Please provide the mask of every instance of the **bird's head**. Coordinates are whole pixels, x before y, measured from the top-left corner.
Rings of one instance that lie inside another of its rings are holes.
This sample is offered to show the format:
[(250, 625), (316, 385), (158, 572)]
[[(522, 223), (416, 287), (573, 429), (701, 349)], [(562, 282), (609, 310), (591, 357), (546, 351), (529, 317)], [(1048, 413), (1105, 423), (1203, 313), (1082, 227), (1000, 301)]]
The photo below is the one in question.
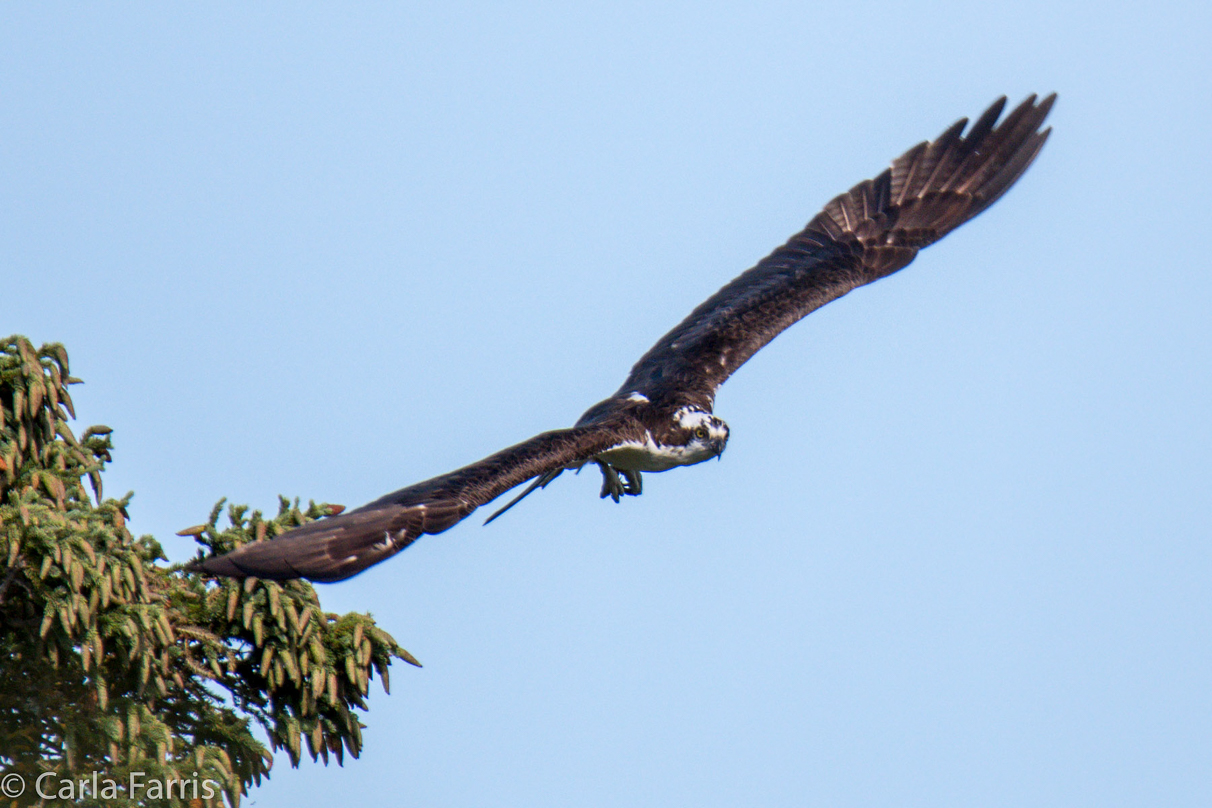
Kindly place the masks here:
[(723, 420), (708, 412), (690, 408), (682, 408), (673, 413), (676, 426), (675, 433), (684, 449), (687, 459), (686, 465), (720, 456), (726, 447), (729, 434), (729, 427)]

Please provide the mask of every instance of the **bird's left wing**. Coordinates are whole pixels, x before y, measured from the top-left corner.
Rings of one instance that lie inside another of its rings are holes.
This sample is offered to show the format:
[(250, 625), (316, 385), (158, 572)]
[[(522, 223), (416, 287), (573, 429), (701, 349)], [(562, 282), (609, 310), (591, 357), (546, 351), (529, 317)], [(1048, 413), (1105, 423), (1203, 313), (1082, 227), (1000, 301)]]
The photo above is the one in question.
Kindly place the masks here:
[(717, 388), (759, 349), (806, 314), (860, 286), (878, 280), (908, 265), (919, 251), (989, 207), (1026, 171), (1041, 149), (1050, 131), (1040, 129), (1055, 99), (1055, 94), (1039, 101), (1031, 96), (998, 123), (1006, 98), (998, 99), (964, 134), (964, 118), (930, 142), (921, 143), (895, 160), (887, 171), (834, 198), (801, 232), (704, 302), (638, 361), (617, 395), (639, 394), (667, 406), (688, 405), (711, 411)]
[(305, 578), (322, 583), (344, 580), (404, 549), (422, 534), (437, 534), (450, 528), (484, 504), (521, 483), (547, 473), (582, 464), (595, 455), (631, 437), (625, 425), (610, 419), (599, 423), (543, 433), (461, 469), (391, 493), (353, 511), (312, 522), (275, 538), (247, 544), (228, 554), (195, 561), (188, 569), (217, 575), (277, 579)]

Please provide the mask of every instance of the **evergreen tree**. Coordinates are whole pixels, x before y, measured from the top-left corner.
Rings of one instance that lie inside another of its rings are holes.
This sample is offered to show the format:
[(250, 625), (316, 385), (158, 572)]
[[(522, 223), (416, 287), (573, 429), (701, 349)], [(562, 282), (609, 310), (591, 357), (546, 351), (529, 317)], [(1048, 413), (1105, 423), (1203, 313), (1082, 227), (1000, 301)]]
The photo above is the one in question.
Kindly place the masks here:
[[(134, 537), (127, 528), (130, 494), (119, 500), (102, 498), (102, 473), (113, 449), (109, 427), (93, 426), (77, 437), (67, 423), (74, 414), (67, 352), (57, 343), (37, 349), (18, 335), (0, 343), (0, 775), (19, 774), (27, 787), (14, 806), (39, 803), (35, 780), (43, 773), (42, 792), (57, 795), (51, 802), (114, 806), (232, 804), (268, 774), (273, 757), (251, 731), (254, 722), (263, 728), (273, 749), (284, 748), (296, 767), (305, 749), (313, 760), (358, 756), (363, 744), (356, 709), (365, 710), (369, 683), (377, 672), (386, 691), (392, 658), (419, 664), (366, 614), (325, 614), (312, 586), (305, 581), (209, 580), (167, 563), (161, 547), (151, 536)], [(241, 505), (227, 508), (228, 526), (220, 530), (221, 500), (205, 524), (184, 532), (208, 551), (226, 552), (246, 542), (267, 540), (293, 527), (341, 511), (341, 507), (311, 504), (304, 510), (284, 498), (272, 519)], [(131, 771), (143, 785), (130, 794)]]

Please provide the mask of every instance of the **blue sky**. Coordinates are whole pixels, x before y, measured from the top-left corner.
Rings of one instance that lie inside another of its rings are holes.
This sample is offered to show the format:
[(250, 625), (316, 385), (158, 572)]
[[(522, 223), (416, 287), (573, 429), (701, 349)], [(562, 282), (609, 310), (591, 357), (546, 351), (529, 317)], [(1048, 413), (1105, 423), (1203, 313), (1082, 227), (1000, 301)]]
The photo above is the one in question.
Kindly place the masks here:
[(1212, 182), (1212, 8), (1205, 3), (814, 3), (481, 5), (447, 2), (403, 5), (5, 4), (0, 10), (0, 235), (5, 281), (0, 330), (69, 346), (81, 421), (116, 429), (108, 493), (134, 490), (133, 529), (160, 537), (176, 561), (193, 551), (172, 532), (202, 520), (220, 496), (272, 510), (278, 493), (357, 505), (574, 419), (618, 386), (633, 361), (696, 304), (801, 227), (830, 198), (999, 96), (1059, 91), (1052, 139), (1023, 181), (991, 210), (924, 253), (908, 270), (830, 305), (783, 334), (723, 387), (716, 406), (733, 430), (724, 461), (645, 478), (645, 496), (617, 505), (597, 500), (597, 475), (567, 476), (486, 529), (473, 519), (320, 596), (330, 609), (369, 611), (427, 666), (396, 668), (392, 696), (372, 695), (364, 757), (341, 768), (278, 763), (256, 806), (368, 802), (425, 805), (1203, 806), (1212, 788), (1210, 305), (1207, 189)]

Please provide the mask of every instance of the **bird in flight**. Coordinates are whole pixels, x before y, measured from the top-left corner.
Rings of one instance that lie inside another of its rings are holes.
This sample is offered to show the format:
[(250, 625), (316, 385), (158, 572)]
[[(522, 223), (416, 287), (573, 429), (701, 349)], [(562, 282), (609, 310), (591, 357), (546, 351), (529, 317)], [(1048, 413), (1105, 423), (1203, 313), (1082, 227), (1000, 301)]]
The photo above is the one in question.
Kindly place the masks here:
[(309, 523), (271, 539), (246, 544), (230, 553), (194, 561), (191, 570), (224, 576), (333, 582), (346, 579), (401, 551), (422, 535), (448, 530), (482, 506), (523, 483), (531, 483), (488, 521), (567, 471), (594, 463), (603, 474), (602, 498), (640, 495), (643, 474), (695, 464), (722, 455), (730, 433), (727, 424), (713, 414), (715, 392), (738, 368), (777, 335), (814, 310), (860, 286), (879, 280), (907, 266), (926, 247), (989, 207), (1019, 179), (1040, 152), (1051, 130), (1040, 129), (1055, 100), (1055, 93), (1038, 102), (1034, 94), (998, 122), (1007, 100), (1001, 97), (968, 128), (963, 118), (932, 141), (920, 143), (892, 162), (890, 168), (833, 199), (791, 240), (712, 295), (638, 360), (618, 392), (591, 407), (573, 427), (546, 432), (462, 468), (391, 493), (353, 511)]

